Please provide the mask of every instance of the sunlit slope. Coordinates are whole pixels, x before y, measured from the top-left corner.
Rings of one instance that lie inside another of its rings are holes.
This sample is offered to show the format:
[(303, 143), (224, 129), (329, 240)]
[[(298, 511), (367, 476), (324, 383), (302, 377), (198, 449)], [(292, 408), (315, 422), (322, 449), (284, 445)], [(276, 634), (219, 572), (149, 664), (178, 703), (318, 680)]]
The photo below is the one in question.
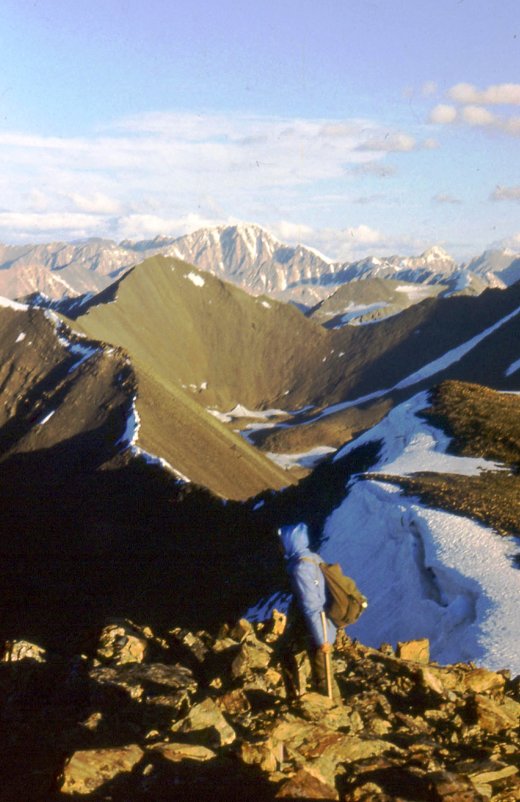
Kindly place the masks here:
[[(168, 460), (176, 469), (197, 480), (180, 466), (195, 461), (190, 440), (193, 425), (177, 427), (178, 436), (162, 437), (161, 432), (169, 418), (176, 419), (175, 405), (192, 410), (199, 432), (211, 424), (211, 437), (221, 438), (221, 428), (206, 411), (208, 407), (228, 411), (241, 404), (253, 410), (275, 408), (291, 411), (313, 406), (298, 422), (307, 424), (320, 408), (362, 398), (368, 394), (389, 391), (399, 382), (496, 323), (520, 305), (520, 287), (485, 291), (481, 296), (425, 300), (390, 318), (369, 326), (349, 326), (329, 331), (291, 306), (252, 296), (229, 284), (173, 258), (155, 257), (139, 265), (99, 298), (74, 323), (90, 336), (125, 347), (138, 374), (155, 384), (148, 401), (138, 389), (138, 410), (149, 402), (149, 411), (144, 417), (140, 445)], [(378, 420), (384, 408), (376, 406), (362, 421), (353, 410), (297, 432), (298, 425), (286, 431), (277, 446), (293, 451), (325, 443), (337, 446), (344, 436)], [(499, 358), (490, 363), (468, 357), (447, 370), (455, 377), (459, 369), (473, 365), (471, 380), (500, 387)], [(152, 396), (158, 396), (160, 386), (165, 399), (156, 413)], [(430, 380), (430, 385), (444, 378), (446, 367)], [(151, 442), (163, 445), (159, 452), (150, 446)], [(412, 385), (403, 394), (412, 394), (417, 389)], [(222, 463), (228, 471), (227, 456)], [(265, 481), (271, 487), (272, 476)]]
[(246, 499), (268, 488), (279, 489), (292, 483), (291, 477), (269, 460), (259, 451), (200, 407), (187, 393), (166, 380), (161, 380), (145, 372), (140, 365), (135, 364), (138, 386), (137, 407), (141, 423), (138, 445), (149, 453), (160, 456), (173, 466), (178, 473), (193, 482), (208, 488), (222, 497), (232, 499)]
[(254, 410), (277, 402), (286, 406), (289, 397), (292, 404), (305, 403), (309, 397), (314, 398), (321, 387), (324, 374), (334, 372), (323, 367), (317, 372), (315, 367), (330, 355), (330, 336), (318, 325), (308, 320), (294, 307), (263, 298), (253, 298), (241, 290), (177, 260), (155, 257), (138, 266), (117, 285), (115, 302), (92, 306), (75, 324), (96, 338), (121, 345), (151, 374), (189, 391), (205, 406), (214, 406), (227, 411), (240, 403)]
[[(255, 314), (270, 311), (252, 298), (249, 306), (250, 316), (243, 314), (237, 327), (227, 339), (222, 321), (228, 313), (233, 322), (241, 305), (233, 299), (234, 289), (211, 277), (202, 279), (194, 269), (175, 260), (151, 259), (116, 285), (114, 301), (93, 306), (73, 326), (103, 341), (123, 346), (129, 355), (137, 377), (137, 394), (136, 405), (141, 425), (136, 443), (142, 449), (165, 460), (181, 475), (227, 498), (246, 498), (268, 488), (278, 489), (292, 482), (289, 476), (234, 432), (227, 428), (206, 410), (206, 405), (233, 405), (238, 402), (227, 392), (226, 383), (235, 377), (235, 387), (255, 380), (254, 361), (245, 364), (242, 377), (237, 378), (233, 363), (236, 350), (250, 350), (251, 332), (255, 330)], [(303, 317), (293, 309), (292, 314)]]
[(238, 288), (175, 259), (155, 257), (137, 266), (112, 288), (112, 303), (96, 303), (74, 323), (93, 337), (123, 346), (150, 374), (190, 392), (204, 406), (227, 411), (239, 403), (251, 409), (277, 407), (289, 410), (308, 405), (327, 405), (389, 386), (471, 337), (509, 312), (520, 295), (515, 287), (505, 291), (490, 290), (475, 298), (428, 299), (379, 324), (328, 331), (290, 305), (250, 296)]

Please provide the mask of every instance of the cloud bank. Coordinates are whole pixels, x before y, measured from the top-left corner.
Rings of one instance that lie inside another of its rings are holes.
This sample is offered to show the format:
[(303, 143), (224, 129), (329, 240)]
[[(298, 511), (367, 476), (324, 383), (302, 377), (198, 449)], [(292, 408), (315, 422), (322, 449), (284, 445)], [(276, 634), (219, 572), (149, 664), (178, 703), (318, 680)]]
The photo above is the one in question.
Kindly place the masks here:
[[(457, 104), (449, 103), (440, 103), (431, 109), (428, 120), (431, 124), (440, 125), (448, 125), (457, 124), (486, 129), (499, 132), (514, 137), (520, 136), (520, 116), (514, 112), (514, 107), (520, 106), (520, 84), (514, 83), (507, 83), (490, 86), (484, 89), (479, 89), (472, 84), (460, 83), (451, 87), (447, 92), (447, 98)], [(499, 111), (489, 109), (488, 106), (494, 107), (501, 106)]]

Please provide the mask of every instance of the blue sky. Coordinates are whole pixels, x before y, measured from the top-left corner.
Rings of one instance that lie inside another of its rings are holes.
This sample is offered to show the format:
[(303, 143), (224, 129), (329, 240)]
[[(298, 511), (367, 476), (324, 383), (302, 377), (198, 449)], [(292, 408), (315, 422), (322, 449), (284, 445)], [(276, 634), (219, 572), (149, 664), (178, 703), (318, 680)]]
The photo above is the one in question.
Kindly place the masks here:
[(117, 239), (179, 234), (206, 225), (252, 220), (268, 227), (284, 241), (308, 243), (335, 258), (352, 259), (371, 253), (416, 253), (437, 242), (462, 260), (497, 242), (520, 251), (520, 3), (516, 0), (431, 0), (324, 0), (232, 1), (167, 0), (3, 0), (0, 10), (0, 240), (14, 242), (105, 236)]

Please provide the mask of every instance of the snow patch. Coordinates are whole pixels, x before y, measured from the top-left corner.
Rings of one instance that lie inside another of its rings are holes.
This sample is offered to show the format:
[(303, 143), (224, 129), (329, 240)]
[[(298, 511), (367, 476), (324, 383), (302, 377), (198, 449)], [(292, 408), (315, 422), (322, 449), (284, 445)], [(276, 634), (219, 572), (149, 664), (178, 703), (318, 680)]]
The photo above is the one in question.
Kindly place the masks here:
[(221, 421), (228, 423), (235, 419), (240, 418), (268, 419), (272, 417), (286, 416), (288, 414), (283, 410), (278, 409), (258, 410), (250, 410), (241, 404), (237, 404), (233, 409), (226, 413), (223, 413), (215, 409), (208, 409), (208, 412)]
[(508, 377), (512, 375), (517, 372), (520, 368), (520, 359), (518, 359), (509, 366), (505, 372), (505, 375)]
[(184, 277), (186, 278), (192, 282), (195, 286), (202, 287), (205, 285), (205, 279), (201, 276), (198, 274), (191, 272)]
[(52, 417), (55, 414), (56, 410), (52, 410), (44, 416), (38, 421), (36, 423), (37, 426), (42, 426), (48, 422)]
[(296, 467), (312, 468), (324, 459), (328, 455), (335, 452), (337, 449), (327, 446), (318, 446), (308, 451), (296, 454), (279, 454), (267, 451), (266, 456), (285, 470), (289, 470)]
[(2, 296), (0, 296), (0, 307), (9, 308), (18, 311), (25, 311), (29, 310), (29, 306), (12, 300)]
[(417, 302), (426, 298), (431, 295), (431, 288), (427, 286), (415, 285), (400, 285), (394, 290), (397, 292), (402, 293), (407, 295), (410, 301)]
[(18, 336), (15, 342), (17, 343), (21, 342), (26, 338), (26, 334), (25, 332), (21, 332)]
[(371, 313), (372, 312), (389, 306), (388, 302), (375, 302), (371, 304), (356, 304), (352, 302), (345, 309), (345, 311), (341, 318), (341, 323), (333, 328), (340, 328), (344, 325), (349, 324), (362, 315)]
[(72, 343), (65, 341), (66, 346), (71, 354), (79, 355), (79, 359), (69, 368), (68, 372), (69, 374), (75, 371), (82, 364), (92, 356), (100, 351), (101, 349), (97, 347), (82, 345), (78, 343)]
[(127, 418), (124, 431), (120, 438), (116, 441), (116, 445), (123, 445), (123, 450), (129, 446), (134, 446), (137, 442), (140, 426), (140, 419), (136, 404), (137, 396), (133, 396), (132, 403)]
[(492, 669), (509, 668), (516, 673), (520, 672), (518, 599), (520, 595), (520, 573), (512, 563), (519, 546), (514, 538), (501, 538), (485, 527), (467, 518), (424, 507), (415, 500), (401, 496), (398, 488), (369, 480), (356, 483), (343, 503), (330, 517), (324, 526), (326, 542), (321, 550), (324, 559), (338, 561), (355, 579), (369, 600), (368, 608), (358, 622), (349, 629), (349, 635), (377, 648), (382, 643), (426, 637), (430, 639), (432, 659), (445, 663), (474, 660)]
[(392, 409), (383, 420), (338, 451), (334, 461), (344, 457), (360, 446), (370, 442), (382, 442), (381, 450), (378, 466), (384, 466), (384, 472), (391, 475), (404, 476), (419, 472), (453, 473), (470, 476), (478, 475), (480, 471), (502, 469), (500, 464), (480, 458), (462, 457), (446, 454), (451, 439), (440, 430), (428, 424), (425, 420), (416, 415), (428, 406), (428, 392), (424, 391)]

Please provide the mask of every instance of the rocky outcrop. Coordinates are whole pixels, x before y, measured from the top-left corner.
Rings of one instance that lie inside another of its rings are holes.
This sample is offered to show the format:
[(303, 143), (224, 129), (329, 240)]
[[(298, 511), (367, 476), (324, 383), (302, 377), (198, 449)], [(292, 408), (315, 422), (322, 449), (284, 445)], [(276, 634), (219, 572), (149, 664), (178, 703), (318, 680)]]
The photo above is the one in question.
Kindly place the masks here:
[[(283, 631), (284, 617), (276, 612), (271, 621), (253, 625), (243, 620), (214, 636), (174, 628), (160, 637), (125, 620), (106, 626), (88, 654), (72, 657), (50, 655), (30, 642), (11, 642), (0, 663), (0, 688), (3, 730), (9, 734), (3, 754), (7, 774), (0, 792), (0, 800), (160, 800), (207, 800), (331, 799), (346, 802), (510, 802), (520, 799), (519, 753), (520, 683), (505, 671), (494, 672), (469, 664), (443, 666), (428, 662), (428, 643), (423, 640), (373, 650), (342, 635), (337, 643), (334, 664), (342, 701), (331, 700), (309, 689), (295, 704), (286, 700), (277, 642)], [(297, 656), (305, 676), (305, 654)]]

